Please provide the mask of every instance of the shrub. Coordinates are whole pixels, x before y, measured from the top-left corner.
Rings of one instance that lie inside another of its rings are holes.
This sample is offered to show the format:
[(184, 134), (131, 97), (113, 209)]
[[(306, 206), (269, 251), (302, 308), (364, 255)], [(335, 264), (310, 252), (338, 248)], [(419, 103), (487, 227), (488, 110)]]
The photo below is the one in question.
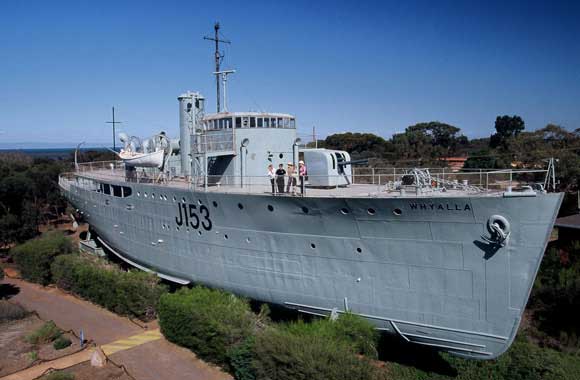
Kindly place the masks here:
[(255, 357), (254, 353), (255, 345), (255, 336), (250, 336), (241, 343), (231, 348), (228, 352), (229, 363), (231, 370), (231, 372), (236, 380), (255, 380), (256, 376), (254, 362)]
[(162, 333), (169, 340), (192, 350), (202, 358), (212, 362), (226, 366), (231, 369), (228, 354), (233, 352), (234, 348), (245, 341), (252, 333), (255, 325), (256, 317), (250, 310), (247, 300), (235, 296), (220, 290), (213, 290), (202, 287), (196, 287), (192, 289), (183, 288), (172, 294), (164, 294), (161, 298), (159, 308), (159, 322)]
[(21, 319), (27, 316), (28, 312), (23, 308), (20, 305), (14, 304), (4, 300), (0, 300), (0, 321), (15, 320)]
[(55, 324), (53, 321), (48, 321), (36, 330), (25, 337), (25, 339), (28, 343), (35, 344), (40, 344), (49, 343), (53, 341), (61, 336), (62, 332)]
[(55, 371), (41, 378), (43, 380), (73, 380), (75, 379), (75, 375), (69, 372), (63, 371)]
[(257, 379), (272, 379), (283, 380), (306, 379), (311, 380), (354, 379), (377, 379), (384, 378), (385, 373), (374, 365), (368, 358), (357, 356), (355, 347), (344, 339), (337, 338), (326, 326), (322, 328), (310, 327), (306, 324), (293, 323), (285, 327), (267, 329), (256, 336), (254, 366)]
[(373, 359), (377, 359), (377, 349), (379, 334), (369, 322), (362, 318), (352, 313), (346, 313), (340, 315), (338, 319), (334, 321), (327, 319), (318, 319), (308, 323), (300, 321), (286, 325), (286, 328), (294, 334), (307, 334), (316, 335), (345, 343), (352, 347), (356, 353), (364, 355)]
[(132, 316), (144, 320), (149, 320), (155, 317), (160, 295), (166, 292), (166, 287), (160, 284), (158, 278), (153, 274), (137, 271), (125, 272), (100, 260), (84, 257), (78, 254), (60, 256), (55, 259), (51, 268), (56, 285), (104, 307), (118, 314)]
[(36, 362), (34, 361), (38, 360), (38, 352), (36, 351), (32, 351), (27, 354), (29, 359), (32, 362)]
[(0, 263), (0, 280), (3, 280), (4, 278), (4, 269), (2, 265)]
[(72, 252), (72, 245), (69, 239), (59, 232), (50, 232), (37, 239), (34, 239), (16, 247), (11, 250), (14, 260), (19, 267), (22, 275), (24, 279), (44, 285), (50, 284), (52, 278), (50, 268), (51, 263), (56, 256)]
[(72, 344), (71, 340), (66, 337), (62, 336), (59, 336), (53, 343), (53, 348), (56, 350), (60, 350), (68, 347)]
[[(431, 380), (440, 379), (470, 380), (481, 379), (512, 380), (575, 380), (580, 378), (580, 363), (577, 356), (559, 352), (551, 349), (541, 348), (529, 341), (525, 335), (520, 334), (508, 351), (497, 359), (484, 361), (464, 359), (445, 353), (441, 355), (438, 366), (430, 368), (432, 371), (425, 371), (409, 366), (405, 366), (398, 364), (392, 364), (390, 371), (392, 378), (403, 380), (427, 379)], [(450, 367), (456, 373), (447, 377), (437, 372), (447, 369), (443, 367)], [(422, 358), (416, 357), (415, 367), (422, 367), (420, 362)]]

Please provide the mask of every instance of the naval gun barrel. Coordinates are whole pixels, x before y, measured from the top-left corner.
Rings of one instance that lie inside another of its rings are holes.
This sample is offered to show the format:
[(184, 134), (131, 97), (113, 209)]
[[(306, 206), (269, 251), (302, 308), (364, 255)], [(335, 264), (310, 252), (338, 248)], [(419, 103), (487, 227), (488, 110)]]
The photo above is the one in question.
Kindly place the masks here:
[(355, 160), (338, 162), (338, 165), (342, 166), (351, 165), (368, 165), (368, 159), (358, 159), (360, 160)]

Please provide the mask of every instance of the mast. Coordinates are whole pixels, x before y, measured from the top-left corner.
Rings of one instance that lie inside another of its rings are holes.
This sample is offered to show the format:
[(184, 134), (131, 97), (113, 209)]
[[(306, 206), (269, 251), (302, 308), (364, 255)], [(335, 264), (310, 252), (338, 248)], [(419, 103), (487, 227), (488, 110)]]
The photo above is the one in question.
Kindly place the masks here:
[(230, 44), (231, 41), (219, 38), (219, 33), (220, 25), (217, 21), (214, 25), (214, 37), (206, 37), (208, 36), (202, 37), (206, 40), (215, 41), (215, 55), (214, 53), (215, 61), (215, 70), (214, 75), (216, 75), (216, 91), (217, 113), (221, 112), (220, 101), (220, 65), (221, 59), (225, 56), (219, 52), (219, 42)]
[(116, 124), (120, 124), (123, 123), (119, 121), (115, 121), (115, 107), (112, 107), (112, 121), (108, 121), (105, 123), (110, 124), (112, 124), (112, 128), (113, 146), (113, 150), (116, 151), (116, 138), (115, 134), (116, 134), (115, 130)]

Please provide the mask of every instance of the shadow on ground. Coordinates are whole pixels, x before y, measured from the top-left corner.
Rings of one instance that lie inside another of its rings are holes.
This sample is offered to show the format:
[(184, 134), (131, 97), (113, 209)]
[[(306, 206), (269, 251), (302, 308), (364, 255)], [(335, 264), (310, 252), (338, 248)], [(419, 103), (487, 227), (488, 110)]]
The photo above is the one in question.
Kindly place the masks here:
[(16, 295), (20, 292), (20, 288), (19, 287), (12, 284), (0, 284), (0, 299), (9, 299)]
[(422, 371), (452, 377), (456, 377), (458, 373), (456, 369), (451, 366), (441, 355), (439, 352), (431, 348), (421, 346), (416, 344), (404, 342), (400, 338), (384, 333), (381, 336), (378, 349), (379, 359), (386, 362), (394, 362), (406, 366), (410, 366)]

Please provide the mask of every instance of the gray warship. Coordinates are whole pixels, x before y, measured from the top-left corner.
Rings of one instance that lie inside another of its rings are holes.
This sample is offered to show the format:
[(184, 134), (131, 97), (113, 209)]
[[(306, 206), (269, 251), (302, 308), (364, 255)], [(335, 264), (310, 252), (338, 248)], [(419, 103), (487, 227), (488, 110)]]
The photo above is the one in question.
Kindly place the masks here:
[[(198, 92), (186, 92), (178, 97), (180, 137), (172, 140), (164, 132), (144, 140), (122, 134), (123, 149), (117, 161), (78, 163), (74, 172), (62, 174), (59, 179), (61, 190), (106, 248), (130, 264), (180, 284), (197, 283), (224, 289), (249, 298), (282, 305), (310, 314), (332, 317), (349, 311), (371, 321), (378, 329), (398, 336), (403, 340), (469, 358), (492, 359), (506, 351), (515, 337), (562, 199), (562, 194), (547, 192), (553, 170), (518, 170), (459, 172), (422, 169), (397, 169), (365, 171), (355, 166), (347, 152), (306, 147), (298, 136), (296, 118), (288, 113), (230, 112), (226, 109), (225, 84), (230, 71), (220, 71), (216, 40), (216, 61), (217, 113), (205, 113), (205, 98)], [(268, 166), (283, 166), (287, 175), (269, 175)], [(307, 173), (288, 170), (288, 163), (305, 168)]]

